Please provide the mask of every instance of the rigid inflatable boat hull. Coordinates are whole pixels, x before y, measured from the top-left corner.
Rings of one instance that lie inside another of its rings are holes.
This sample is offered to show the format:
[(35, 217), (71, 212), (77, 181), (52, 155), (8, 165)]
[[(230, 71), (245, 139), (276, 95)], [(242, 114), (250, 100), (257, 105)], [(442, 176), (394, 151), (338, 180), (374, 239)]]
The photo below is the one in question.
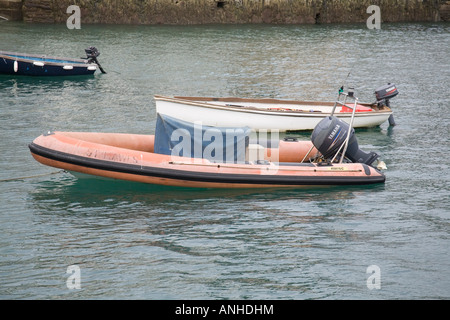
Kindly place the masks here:
[[(194, 159), (153, 153), (153, 137), (144, 135), (88, 133), (74, 133), (56, 132), (47, 135), (43, 135), (35, 139), (29, 146), (32, 155), (39, 163), (73, 172), (77, 172), (90, 175), (109, 178), (161, 185), (187, 187), (210, 188), (256, 188), (279, 187), (296, 187), (318, 185), (355, 185), (381, 183), (385, 181), (385, 176), (377, 170), (367, 165), (358, 163), (348, 163), (328, 165), (321, 165), (310, 163), (283, 163), (255, 164), (239, 163), (235, 164), (213, 163), (205, 159)], [(285, 153), (291, 157), (294, 149), (305, 150), (292, 142), (291, 147), (285, 146), (277, 152), (273, 148), (269, 153), (279, 153), (279, 159), (285, 157)], [(302, 154), (298, 154), (297, 159), (301, 159)], [(289, 149), (290, 153), (284, 151)]]

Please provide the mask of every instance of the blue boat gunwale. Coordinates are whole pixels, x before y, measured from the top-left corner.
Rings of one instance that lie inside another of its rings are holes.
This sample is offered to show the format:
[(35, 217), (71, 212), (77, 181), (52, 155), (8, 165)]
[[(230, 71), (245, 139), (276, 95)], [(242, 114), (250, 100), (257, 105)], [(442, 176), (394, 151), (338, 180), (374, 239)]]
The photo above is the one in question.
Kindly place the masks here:
[(97, 65), (94, 63), (89, 63), (87, 59), (76, 59), (57, 57), (42, 55), (28, 54), (13, 52), (0, 51), (0, 58), (18, 61), (26, 62), (30, 63), (37, 62), (42, 62), (51, 65), (63, 65), (72, 64), (75, 66), (80, 65), (84, 66), (89, 65)]

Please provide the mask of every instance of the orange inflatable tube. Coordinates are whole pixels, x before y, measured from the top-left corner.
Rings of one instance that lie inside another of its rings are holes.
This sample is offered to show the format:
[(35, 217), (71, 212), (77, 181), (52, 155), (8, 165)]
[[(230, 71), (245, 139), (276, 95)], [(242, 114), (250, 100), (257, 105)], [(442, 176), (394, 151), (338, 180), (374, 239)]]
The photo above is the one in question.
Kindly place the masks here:
[[(53, 132), (38, 137), (29, 146), (32, 155), (39, 163), (73, 172), (116, 179), (163, 185), (208, 188), (255, 188), (278, 187), (297, 187), (315, 185), (347, 185), (381, 183), (385, 181), (385, 176), (373, 167), (359, 163), (325, 164), (309, 163), (309, 155), (304, 163), (299, 163), (311, 149), (310, 155), (314, 156), (317, 152), (309, 141), (280, 141), (278, 148), (266, 149), (267, 159), (261, 163), (249, 161), (244, 163), (213, 163), (206, 159), (197, 159), (153, 153), (155, 136), (114, 133)], [(279, 162), (273, 161), (278, 153)]]

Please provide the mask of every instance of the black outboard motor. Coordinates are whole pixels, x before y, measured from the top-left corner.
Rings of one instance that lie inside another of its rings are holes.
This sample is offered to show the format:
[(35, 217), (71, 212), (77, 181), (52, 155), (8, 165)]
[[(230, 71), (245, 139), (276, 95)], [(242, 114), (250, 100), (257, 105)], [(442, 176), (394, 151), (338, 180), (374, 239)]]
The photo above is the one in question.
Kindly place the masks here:
[(399, 93), (395, 85), (395, 84), (388, 83), (388, 84), (378, 88), (375, 91), (377, 102), (376, 102), (379, 107), (386, 105), (387, 107), (391, 107), (390, 106), (389, 100), (394, 97)]
[(102, 73), (106, 73), (98, 61), (97, 58), (100, 54), (100, 53), (96, 47), (95, 47), (92, 46), (86, 49), (85, 50), (87, 56), (88, 62), (89, 63), (93, 63), (97, 64)]
[[(334, 116), (328, 116), (320, 121), (313, 130), (311, 137), (312, 142), (325, 159), (331, 160), (338, 151), (341, 146), (345, 143), (350, 127), (347, 123)], [(354, 163), (362, 163), (370, 165), (379, 157), (377, 153), (371, 152), (367, 153), (359, 149), (358, 143), (354, 133), (354, 129), (352, 127), (350, 134), (348, 146), (345, 155), (348, 159)]]
[(94, 61), (94, 63), (96, 59), (100, 54), (100, 53), (96, 47), (95, 47), (92, 46), (87, 49), (85, 49), (86, 54), (88, 59)]
[[(390, 107), (390, 102), (389, 100), (394, 97), (398, 94), (398, 91), (395, 85), (395, 84), (388, 83), (387, 85), (380, 87), (379, 88), (375, 90), (375, 95), (377, 100), (376, 103), (378, 107), (382, 107), (385, 106)], [(395, 125), (395, 122), (392, 115), (390, 115), (389, 120), (389, 124), (393, 126)]]

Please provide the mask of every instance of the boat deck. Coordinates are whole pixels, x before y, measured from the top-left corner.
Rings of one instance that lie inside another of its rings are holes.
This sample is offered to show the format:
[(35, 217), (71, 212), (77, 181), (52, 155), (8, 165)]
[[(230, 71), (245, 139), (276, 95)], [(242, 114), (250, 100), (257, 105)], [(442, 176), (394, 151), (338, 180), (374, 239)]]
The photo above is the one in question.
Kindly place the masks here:
[[(309, 113), (313, 112), (324, 113), (331, 113), (334, 106), (334, 102), (297, 101), (292, 101), (273, 99), (253, 99), (231, 98), (209, 98), (187, 97), (173, 97), (176, 99), (180, 99), (192, 102), (214, 106), (259, 110), (283, 112), (300, 112)], [(367, 104), (361, 104), (357, 104), (356, 112), (373, 112), (375, 109)], [(336, 107), (336, 112), (351, 112), (351, 109), (339, 106)], [(353, 108), (353, 103), (349, 102), (345, 105)]]

